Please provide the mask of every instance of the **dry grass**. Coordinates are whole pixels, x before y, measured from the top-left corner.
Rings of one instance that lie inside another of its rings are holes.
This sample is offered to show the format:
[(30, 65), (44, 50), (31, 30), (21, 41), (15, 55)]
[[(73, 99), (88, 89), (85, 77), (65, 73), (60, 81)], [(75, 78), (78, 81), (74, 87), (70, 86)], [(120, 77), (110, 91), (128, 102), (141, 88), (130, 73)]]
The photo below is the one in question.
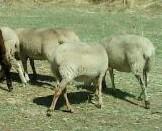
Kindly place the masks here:
[(14, 91), (10, 93), (6, 91), (7, 87), (5, 82), (0, 84), (0, 130), (5, 131), (51, 131), (55, 130), (60, 131), (68, 130), (79, 131), (85, 130), (89, 131), (93, 130), (94, 131), (119, 131), (138, 131), (136, 130), (145, 131), (158, 131), (162, 130), (162, 110), (161, 112), (162, 104), (161, 102), (162, 98), (162, 75), (161, 73), (162, 69), (161, 64), (162, 66), (162, 34), (161, 30), (162, 24), (162, 14), (160, 13), (153, 16), (142, 12), (134, 11), (131, 12), (126, 10), (122, 12), (115, 12), (117, 11), (110, 12), (105, 9), (94, 6), (65, 6), (55, 4), (55, 6), (51, 5), (35, 5), (31, 6), (25, 5), (20, 7), (7, 5), (0, 7), (0, 25), (6, 25), (14, 28), (19, 27), (66, 27), (71, 28), (80, 36), (82, 41), (100, 41), (103, 37), (122, 32), (131, 33), (141, 35), (141, 32), (153, 42), (156, 48), (156, 63), (150, 75), (150, 81), (148, 89), (148, 93), (150, 97), (151, 105), (151, 109), (147, 110), (143, 108), (144, 103), (136, 99), (140, 92), (140, 88), (135, 78), (130, 74), (116, 72), (115, 79), (117, 90), (113, 92), (108, 76), (108, 88), (103, 90), (103, 98), (104, 106), (101, 110), (97, 108), (93, 104), (89, 102), (91, 96), (91, 92), (87, 87), (81, 86), (77, 87), (73, 86), (68, 86), (68, 95), (74, 109), (79, 112), (74, 115), (63, 111), (67, 109), (65, 108), (63, 99), (59, 99), (58, 108), (51, 117), (46, 117), (46, 111), (52, 100), (52, 96), (53, 91), (51, 89), (54, 82), (49, 66), (48, 62), (44, 61), (43, 62), (39, 61), (36, 62), (37, 71), (39, 74), (38, 81), (32, 82), (25, 88), (22, 87), (17, 73), (12, 73), (14, 84)]
[[(114, 7), (115, 10), (115, 8), (124, 7), (125, 9), (124, 5), (123, 0), (67, 0), (69, 1), (65, 0), (27, 0), (29, 1), (23, 0), (2, 0), (1, 3), (7, 3), (11, 5), (20, 4), (33, 5), (38, 4), (36, 5), (45, 4), (73, 4), (71, 3), (78, 4), (89, 4), (87, 5), (94, 4), (101, 4), (99, 5), (110, 7), (108, 8)], [(126, 7), (143, 8), (147, 8), (151, 6), (157, 5), (161, 6), (162, 5), (161, 0), (126, 0)]]

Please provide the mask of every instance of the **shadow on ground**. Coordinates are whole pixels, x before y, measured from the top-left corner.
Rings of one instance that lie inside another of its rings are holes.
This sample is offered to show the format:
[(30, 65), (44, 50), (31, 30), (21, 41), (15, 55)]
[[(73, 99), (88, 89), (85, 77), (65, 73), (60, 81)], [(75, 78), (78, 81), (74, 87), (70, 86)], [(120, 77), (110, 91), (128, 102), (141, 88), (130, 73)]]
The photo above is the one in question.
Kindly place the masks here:
[(6, 88), (0, 85), (0, 89), (6, 91), (10, 92), (9, 91), (8, 88)]
[[(137, 103), (133, 103), (135, 102), (129, 100), (129, 98), (132, 98), (137, 100), (135, 95), (129, 93), (116, 88), (115, 89), (108, 87), (106, 87), (108, 86), (104, 84), (106, 83), (102, 83), (103, 89), (102, 87), (102, 92), (107, 95), (110, 95), (118, 99), (120, 99), (128, 102), (135, 105), (139, 105)], [(82, 88), (83, 89), (89, 90), (91, 92), (95, 92), (95, 87), (94, 86), (86, 85), (81, 85), (77, 86), (78, 89)]]
[[(145, 107), (142, 105), (140, 105), (138, 104), (136, 96), (127, 92), (123, 91), (119, 89), (114, 88), (116, 89), (110, 88), (103, 88), (103, 93), (106, 94), (110, 95), (118, 99), (123, 100), (130, 103), (134, 105), (137, 105), (141, 107)], [(135, 102), (132, 100), (129, 99), (132, 98), (137, 102)]]
[[(84, 85), (77, 86), (78, 90), (80, 88), (89, 90), (90, 92), (79, 92), (68, 93), (68, 97), (70, 102), (73, 104), (78, 104), (87, 100), (93, 96), (90, 97), (91, 92), (96, 92), (95, 91), (95, 88), (93, 86), (89, 86), (82, 84)], [(129, 99), (129, 98), (133, 98), (133, 99), (137, 100), (135, 95), (129, 93), (121, 90), (119, 89), (108, 88), (104, 85), (103, 84), (103, 88), (102, 92), (105, 94), (110, 95), (118, 99), (120, 99), (130, 103), (134, 105), (138, 105), (140, 104), (136, 103)], [(33, 85), (41, 86), (46, 85), (51, 87), (54, 86), (50, 83), (56, 80), (53, 78), (55, 77), (43, 75), (38, 74), (36, 78), (37, 79), (32, 79), (34, 77), (31, 73), (29, 76), (31, 78), (30, 84)], [(48, 96), (44, 97), (39, 97), (34, 99), (33, 102), (39, 105), (49, 106), (47, 107), (49, 107), (52, 101), (52, 96)], [(21, 83), (19, 76), (17, 73), (12, 72), (11, 74), (12, 74), (13, 81), (15, 81)], [(63, 107), (64, 100), (62, 96), (61, 96), (58, 101), (56, 108), (57, 109), (59, 109), (62, 105)], [(6, 90), (8, 89), (1, 88), (1, 89)]]
[[(51, 82), (55, 81), (54, 77), (45, 75), (42, 75), (38, 74), (37, 77), (34, 77), (33, 74), (29, 74), (30, 82), (31, 85), (44, 86), (42, 85), (53, 86), (51, 83)], [(20, 77), (19, 77), (18, 73), (12, 72), (11, 71), (11, 76), (12, 80), (16, 82), (21, 83)]]
[[(78, 104), (83, 103), (88, 100), (88, 101), (90, 100), (92, 96), (91, 97), (91, 93), (83, 91), (79, 92), (74, 92), (68, 93), (68, 98), (70, 103), (73, 104)], [(53, 97), (53, 95), (48, 95), (50, 96), (38, 97), (37, 97), (33, 99), (33, 103), (37, 103), (35, 104), (40, 105), (48, 107), (51, 105)], [(60, 109), (63, 105), (64, 107), (65, 102), (64, 97), (61, 95), (58, 100), (56, 106), (56, 110)]]

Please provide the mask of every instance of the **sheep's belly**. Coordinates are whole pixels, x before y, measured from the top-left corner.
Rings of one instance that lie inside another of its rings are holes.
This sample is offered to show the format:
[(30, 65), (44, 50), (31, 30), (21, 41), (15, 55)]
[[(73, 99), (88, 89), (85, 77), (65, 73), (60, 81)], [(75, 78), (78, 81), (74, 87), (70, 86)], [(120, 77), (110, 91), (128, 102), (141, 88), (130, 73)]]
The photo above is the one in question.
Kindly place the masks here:
[(88, 83), (94, 80), (95, 78), (96, 80), (96, 75), (89, 76), (85, 75), (82, 75), (75, 78), (75, 79), (77, 82), (81, 82)]
[(39, 52), (37, 51), (33, 50), (29, 52), (27, 52), (27, 56), (30, 58), (34, 59), (35, 60), (44, 60), (45, 58), (43, 54), (41, 53), (43, 52)]
[(33, 56), (35, 55), (31, 56), (28, 57), (35, 60), (45, 60), (45, 56), (44, 58), (41, 54), (40, 56), (38, 55)]
[(117, 71), (124, 72), (131, 72), (130, 66), (128, 64), (118, 63), (120, 64), (115, 64), (111, 63), (110, 67), (117, 70)]

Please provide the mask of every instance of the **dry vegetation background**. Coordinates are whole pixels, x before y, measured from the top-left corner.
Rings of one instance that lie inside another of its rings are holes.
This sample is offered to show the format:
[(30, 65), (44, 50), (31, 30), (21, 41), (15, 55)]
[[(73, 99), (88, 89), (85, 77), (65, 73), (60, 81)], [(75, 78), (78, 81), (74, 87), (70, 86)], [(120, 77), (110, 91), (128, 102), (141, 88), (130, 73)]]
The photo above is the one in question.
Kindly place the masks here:
[(155, 5), (162, 6), (162, 1), (160, 0), (0, 0), (0, 3), (16, 4), (21, 3), (26, 3), (31, 4), (31, 5), (35, 3), (38, 4), (48, 4), (46, 3), (50, 4), (63, 3), (68, 3), (72, 4), (70, 3), (81, 4), (98, 4), (109, 7), (122, 7), (135, 8), (139, 7), (140, 8), (147, 8)]

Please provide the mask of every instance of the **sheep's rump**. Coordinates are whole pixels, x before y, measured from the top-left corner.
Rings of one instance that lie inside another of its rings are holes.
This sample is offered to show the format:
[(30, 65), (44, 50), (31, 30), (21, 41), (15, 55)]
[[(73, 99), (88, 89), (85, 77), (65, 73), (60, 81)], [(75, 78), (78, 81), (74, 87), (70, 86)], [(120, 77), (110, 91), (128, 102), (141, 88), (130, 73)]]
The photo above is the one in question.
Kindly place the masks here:
[[(131, 72), (131, 68), (130, 66), (135, 63), (136, 63), (136, 66), (142, 66), (138, 68), (142, 68), (144, 65), (147, 59), (151, 59), (153, 58), (155, 53), (155, 49), (151, 41), (144, 37), (135, 35), (118, 35), (116, 36), (112, 36), (109, 38), (102, 41), (102, 43), (106, 49), (108, 54), (109, 60), (109, 65), (113, 68), (118, 70), (119, 71), (127, 72)], [(148, 70), (150, 69), (151, 63), (149, 63), (147, 69)]]
[[(68, 78), (71, 79), (70, 77), (75, 77), (79, 76), (80, 79), (83, 78), (79, 81), (83, 81), (83, 79), (86, 76), (91, 77), (95, 77), (99, 75), (100, 73), (104, 73), (108, 67), (108, 59), (106, 51), (101, 45), (93, 44), (81, 44), (69, 43), (65, 43), (63, 44), (58, 46), (58, 48), (54, 52), (52, 56), (54, 56), (53, 61), (58, 65), (54, 65), (54, 66), (59, 68), (60, 74), (61, 72), (62, 77)], [(55, 69), (57, 70), (56, 67)]]

